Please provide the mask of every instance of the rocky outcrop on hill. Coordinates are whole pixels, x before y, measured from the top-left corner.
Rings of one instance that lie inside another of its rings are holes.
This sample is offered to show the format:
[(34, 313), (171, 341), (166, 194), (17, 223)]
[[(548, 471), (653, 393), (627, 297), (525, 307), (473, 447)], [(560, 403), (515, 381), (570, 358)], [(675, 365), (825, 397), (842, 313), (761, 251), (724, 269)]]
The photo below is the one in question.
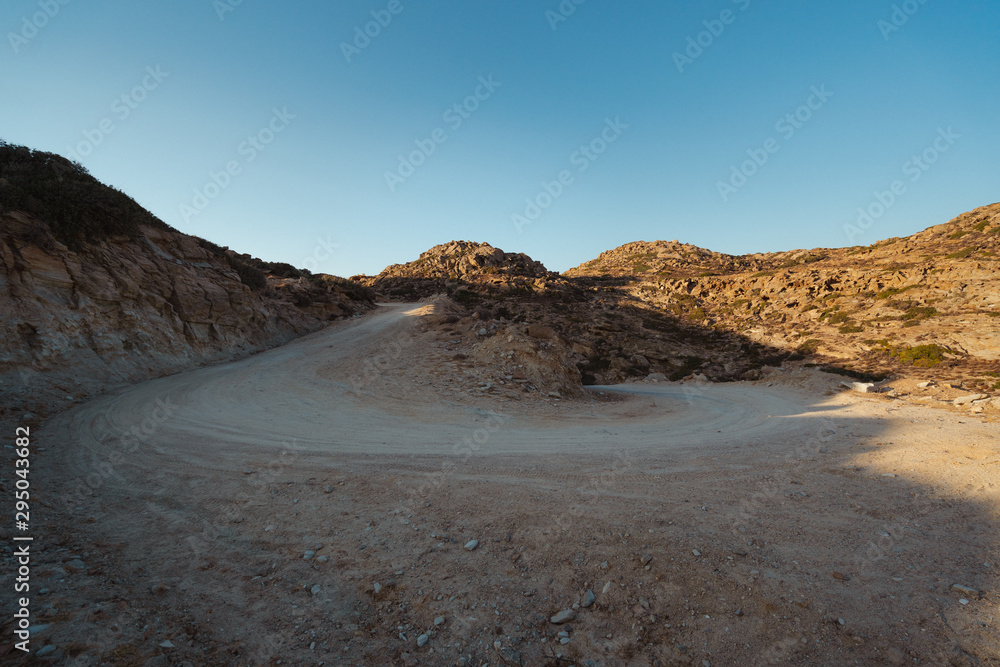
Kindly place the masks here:
[[(83, 172), (52, 169), (56, 156), (22, 151), (17, 165), (31, 167), (33, 180), (49, 178), (36, 194), (26, 195), (10, 158), (0, 161), (0, 322), (0, 419), (20, 419), (26, 411), (41, 415), (74, 401), (121, 385), (183, 370), (202, 364), (241, 357), (278, 344), (370, 307), (372, 302), (362, 286), (329, 276), (310, 276), (286, 265), (272, 265), (175, 231), (146, 213), (136, 217), (136, 224), (122, 224), (123, 212), (142, 210), (124, 195), (98, 183)], [(92, 212), (79, 218), (75, 210), (63, 214), (51, 203), (63, 196), (67, 181), (77, 184), (73, 194)], [(62, 225), (51, 221), (61, 215)]]
[(751, 256), (737, 257), (682, 243), (676, 241), (633, 242), (602, 253), (595, 259), (567, 271), (565, 275), (570, 277), (623, 276), (642, 276), (666, 278), (728, 274), (743, 271), (758, 271), (770, 265), (764, 260)]
[(411, 300), (430, 296), (464, 284), (488, 285), (508, 290), (524, 289), (528, 285), (543, 284), (548, 280), (559, 280), (559, 274), (549, 271), (539, 262), (522, 253), (507, 253), (486, 243), (478, 243), (466, 241), (453, 241), (436, 246), (421, 254), (417, 260), (408, 263), (389, 266), (376, 276), (353, 276), (352, 280), (371, 286), (390, 298), (401, 300)]

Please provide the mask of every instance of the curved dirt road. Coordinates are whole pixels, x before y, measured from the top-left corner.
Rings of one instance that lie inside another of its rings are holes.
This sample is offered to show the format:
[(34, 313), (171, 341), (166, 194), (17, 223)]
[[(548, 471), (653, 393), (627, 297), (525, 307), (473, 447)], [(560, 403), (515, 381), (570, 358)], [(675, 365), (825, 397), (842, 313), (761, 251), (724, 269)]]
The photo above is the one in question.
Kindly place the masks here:
[[(799, 370), (758, 383), (633, 385), (592, 389), (590, 400), (501, 402), (486, 396), (445, 393), (430, 373), (434, 353), (414, 329), (422, 311), (417, 305), (391, 305), (368, 317), (322, 331), (255, 357), (150, 381), (95, 400), (51, 419), (35, 439), (47, 449), (37, 464), (49, 490), (51, 540), (49, 585), (58, 597), (46, 640), (63, 648), (82, 641), (70, 664), (95, 664), (117, 653), (158, 664), (447, 664), (643, 664), (709, 660), (716, 664), (884, 664), (884, 660), (994, 658), (995, 638), (977, 620), (997, 611), (988, 598), (961, 605), (950, 587), (954, 582), (988, 591), (996, 552), (996, 424), (966, 423), (928, 411), (828, 392), (834, 380)], [(582, 600), (593, 589), (597, 604), (579, 610), (564, 644), (547, 617)], [(961, 470), (948, 470), (943, 445), (973, 461)], [(66, 554), (85, 564), (68, 568)]]

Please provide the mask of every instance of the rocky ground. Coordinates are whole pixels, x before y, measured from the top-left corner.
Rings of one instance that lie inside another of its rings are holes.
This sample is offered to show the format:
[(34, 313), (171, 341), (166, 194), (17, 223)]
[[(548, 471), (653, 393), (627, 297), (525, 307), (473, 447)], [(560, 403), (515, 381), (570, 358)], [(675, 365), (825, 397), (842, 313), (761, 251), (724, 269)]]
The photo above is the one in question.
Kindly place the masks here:
[[(894, 393), (864, 394), (841, 386), (842, 378), (801, 365), (765, 369), (760, 380), (724, 383), (643, 381), (562, 398), (499, 375), (483, 390), (489, 369), (473, 361), (479, 330), (457, 336), (439, 329), (451, 305), (390, 306), (246, 360), (180, 374), (128, 388), (62, 413), (33, 430), (37, 528), (33, 566), (36, 665), (480, 665), (997, 664), (996, 617), (998, 427), (995, 412), (972, 416), (967, 405), (932, 411), (906, 398), (946, 400), (962, 392), (952, 387), (894, 383)], [(520, 364), (530, 377), (548, 339), (525, 335), (514, 338), (508, 376)]]

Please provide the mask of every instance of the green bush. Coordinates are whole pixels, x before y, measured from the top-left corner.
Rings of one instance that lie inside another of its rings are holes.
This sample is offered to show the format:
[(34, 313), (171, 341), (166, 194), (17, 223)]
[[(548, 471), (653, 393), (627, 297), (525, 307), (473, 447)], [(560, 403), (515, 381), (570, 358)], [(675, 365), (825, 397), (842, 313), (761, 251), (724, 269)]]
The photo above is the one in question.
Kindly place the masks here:
[(971, 247), (949, 254), (946, 257), (949, 259), (962, 259), (967, 258), (975, 252), (976, 248), (974, 247)]
[(904, 321), (918, 321), (930, 318), (939, 314), (939, 311), (933, 307), (918, 307), (914, 306), (907, 309), (901, 318)]
[(950, 352), (949, 348), (934, 344), (927, 344), (913, 347), (905, 346), (901, 346), (894, 348), (889, 352), (890, 356), (897, 358), (901, 363), (918, 367), (932, 367), (944, 361), (946, 354)]

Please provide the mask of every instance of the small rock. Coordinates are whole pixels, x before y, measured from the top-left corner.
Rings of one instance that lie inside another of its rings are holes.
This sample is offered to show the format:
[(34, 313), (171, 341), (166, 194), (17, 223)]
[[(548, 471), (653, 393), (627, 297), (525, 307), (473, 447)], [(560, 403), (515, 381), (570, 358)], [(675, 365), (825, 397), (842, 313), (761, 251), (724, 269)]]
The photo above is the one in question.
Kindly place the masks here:
[(952, 401), (955, 406), (962, 406), (973, 402), (987, 398), (989, 397), (984, 394), (972, 394), (956, 398)]
[(928, 381), (920, 382), (917, 386), (920, 388), (928, 388), (936, 386), (936, 382), (930, 380)]
[(333, 487), (328, 485), (324, 487), (324, 492), (328, 494), (333, 492)]
[(36, 657), (42, 657), (46, 655), (50, 654), (56, 651), (56, 645), (47, 645), (40, 649), (35, 653)]
[(171, 648), (175, 648), (175, 645), (169, 640), (165, 640), (159, 644), (159, 647), (164, 648), (170, 649)]
[(693, 549), (692, 552), (694, 556), (699, 557), (702, 555), (700, 551), (696, 549)]
[(954, 584), (952, 587), (953, 589), (970, 597), (975, 598), (979, 598), (979, 592), (975, 589), (962, 585), (958, 584)]
[(464, 549), (468, 551), (472, 551), (476, 549), (479, 545), (479, 541), (474, 539), (464, 545)]
[(373, 588), (375, 593), (378, 594), (382, 588), (382, 586), (379, 582), (375, 582)]
[(653, 558), (651, 554), (644, 554), (640, 559), (640, 563), (644, 566), (649, 564)]
[(591, 607), (596, 601), (596, 596), (592, 590), (587, 590), (584, 599), (582, 603), (582, 607), (587, 608)]
[(563, 637), (559, 640), (561, 644), (567, 644), (572, 640), (568, 637)]
[(310, 560), (315, 556), (315, 552), (311, 550), (306, 550), (303, 555), (303, 559), (308, 560)]
[(329, 558), (327, 556), (323, 555), (318, 557), (317, 556), (317, 561), (320, 562), (324, 563), (328, 562)]
[(576, 617), (576, 612), (571, 609), (564, 609), (551, 617), (550, 622), (554, 624), (561, 624), (566, 623), (572, 620)]
[(69, 570), (86, 570), (86, 565), (82, 560), (78, 559), (74, 559), (64, 564)]
[(607, 594), (611, 588), (612, 586), (612, 581), (607, 581), (602, 590), (602, 594)]
[(316, 584), (311, 587), (311, 594), (315, 596), (319, 594), (321, 590), (321, 589), (320, 585)]
[(478, 336), (485, 336), (489, 333), (488, 332), (486, 328), (480, 328), (477, 333)]
[(658, 373), (651, 373), (646, 377), (646, 381), (655, 383), (667, 381), (666, 375), (662, 373), (656, 372)]
[(440, 616), (435, 618), (433, 622), (435, 626), (439, 626), (445, 623), (446, 619), (442, 616)]
[(427, 644), (429, 640), (429, 636), (426, 634), (421, 634), (417, 639), (417, 646), (422, 647)]

